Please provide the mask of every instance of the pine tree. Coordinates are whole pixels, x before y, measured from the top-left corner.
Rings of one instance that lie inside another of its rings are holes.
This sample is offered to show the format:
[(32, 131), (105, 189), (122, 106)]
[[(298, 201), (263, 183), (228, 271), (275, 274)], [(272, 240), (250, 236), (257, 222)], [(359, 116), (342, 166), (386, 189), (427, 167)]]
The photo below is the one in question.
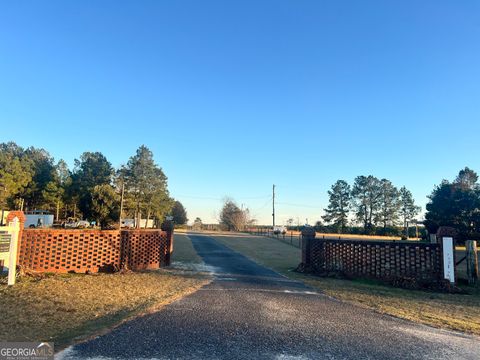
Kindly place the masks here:
[(78, 199), (79, 208), (82, 213), (84, 219), (89, 219), (94, 220), (92, 205), (92, 196), (95, 186), (102, 185), (111, 185), (113, 176), (114, 170), (111, 164), (101, 152), (84, 152), (80, 157), (80, 159), (75, 159), (75, 169), (72, 175), (72, 184), (69, 193), (72, 199)]
[(325, 222), (332, 224), (336, 228), (339, 233), (342, 233), (348, 224), (348, 217), (350, 205), (351, 195), (351, 189), (349, 185), (346, 181), (342, 180), (338, 180), (335, 184), (332, 185), (331, 190), (328, 191), (329, 199), (329, 203), (328, 207), (324, 210), (326, 214), (322, 217)]
[(173, 206), (172, 211), (173, 220), (175, 224), (183, 225), (184, 224), (188, 221), (187, 214), (187, 213), (183, 205), (180, 201), (175, 201)]
[(142, 211), (146, 214), (147, 222), (151, 215), (161, 221), (164, 216), (171, 210), (173, 203), (169, 195), (167, 188), (167, 178), (160, 167), (156, 165), (153, 159), (153, 154), (146, 146), (142, 145), (137, 149), (136, 154), (129, 159), (126, 167), (121, 170), (121, 176), (125, 182), (126, 194), (134, 204), (134, 210), (137, 227), (140, 227), (140, 220)]
[(400, 215), (403, 222), (404, 229), (406, 238), (408, 238), (408, 222), (414, 219), (421, 209), (419, 206), (416, 206), (411, 192), (404, 186), (399, 190), (400, 198)]
[(92, 200), (91, 217), (96, 220), (99, 225), (104, 228), (118, 221), (119, 219), (119, 215), (120, 197), (113, 186), (109, 184), (102, 184), (94, 187), (92, 193)]
[(477, 173), (465, 167), (459, 174), (453, 183), (445, 180), (435, 188), (429, 197), (430, 201), (426, 205), (426, 212), (424, 224), (430, 233), (435, 233), (439, 226), (448, 226), (455, 227), (459, 232), (462, 237), (466, 238), (472, 234), (480, 232), (480, 187)]
[(367, 176), (359, 176), (355, 178), (354, 184), (352, 190), (353, 208), (354, 206), (355, 213), (357, 220), (363, 224), (365, 234), (371, 233), (374, 229), (375, 224), (378, 218), (378, 213), (380, 208), (381, 188), (381, 183), (379, 179), (371, 175)]
[(379, 211), (377, 215), (377, 221), (383, 225), (384, 230), (386, 230), (387, 226), (395, 226), (398, 220), (399, 212), (399, 197), (400, 195), (398, 190), (390, 181), (386, 179), (382, 179), (380, 182), (380, 198)]

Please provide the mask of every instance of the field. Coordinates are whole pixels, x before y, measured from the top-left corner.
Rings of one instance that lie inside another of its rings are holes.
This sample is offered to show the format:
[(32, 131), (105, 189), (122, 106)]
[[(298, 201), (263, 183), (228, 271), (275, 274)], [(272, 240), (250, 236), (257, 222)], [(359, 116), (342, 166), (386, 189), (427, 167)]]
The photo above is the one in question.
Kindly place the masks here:
[[(349, 234), (327, 233), (316, 232), (316, 237), (319, 238), (335, 239), (358, 240), (378, 240), (382, 241), (389, 240), (394, 240), (398, 241), (402, 238), (398, 236), (391, 236), (369, 235)], [(289, 237), (298, 238), (301, 234), (301, 232), (293, 230), (288, 230), (285, 235), (285, 238), (291, 238)], [(410, 241), (416, 241), (420, 240), (420, 238), (409, 238)], [(281, 234), (277, 237), (284, 237)], [(255, 234), (254, 230), (251, 234)]]
[[(46, 275), (33, 277), (27, 276), (20, 278), (15, 286), (0, 285), (0, 307), (2, 311), (2, 325), (0, 329), (0, 341), (54, 341), (56, 352), (70, 344), (103, 332), (124, 321), (136, 316), (158, 310), (163, 306), (177, 299), (193, 292), (209, 281), (207, 277), (188, 272), (162, 269), (153, 271), (87, 275), (79, 274)], [(183, 261), (188, 258), (197, 259), (190, 242), (179, 240), (177, 255)]]
[(180, 234), (175, 234), (174, 239), (174, 249), (172, 257), (172, 262), (177, 263), (192, 263), (197, 264), (202, 262), (201, 258), (197, 254), (193, 247), (192, 243), (185, 234), (185, 232), (181, 232)]
[(300, 262), (301, 254), (299, 249), (272, 238), (256, 236), (222, 236), (211, 234), (216, 240), (249, 257), (259, 263), (292, 278), (302, 281), (329, 296), (383, 313), (441, 328), (457, 330), (480, 335), (480, 287), (470, 287), (466, 288), (469, 294), (448, 294), (415, 290), (408, 290), (395, 288), (372, 281), (324, 278), (297, 273), (293, 271)]

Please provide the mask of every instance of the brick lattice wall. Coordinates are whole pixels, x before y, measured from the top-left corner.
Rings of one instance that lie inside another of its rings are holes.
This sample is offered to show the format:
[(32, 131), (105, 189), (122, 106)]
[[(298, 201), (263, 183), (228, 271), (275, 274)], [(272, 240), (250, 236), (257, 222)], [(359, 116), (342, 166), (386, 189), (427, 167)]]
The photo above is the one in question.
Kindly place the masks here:
[(131, 270), (136, 270), (156, 268), (168, 264), (169, 256), (168, 251), (172, 237), (165, 232), (158, 230), (114, 230), (110, 231), (98, 230), (48, 230), (24, 229), (19, 250), (19, 265), (27, 269), (42, 272), (76, 272), (81, 273), (88, 272), (111, 271), (121, 268), (125, 263)]
[(166, 232), (159, 230), (130, 230), (128, 231), (122, 231), (122, 264), (126, 264), (131, 269), (150, 269), (165, 265), (169, 263), (169, 258), (170, 244), (168, 241)]
[(436, 244), (411, 242), (345, 240), (334, 240), (310, 239), (308, 246), (303, 247), (303, 259), (307, 261), (306, 266), (311, 271), (318, 273), (326, 273), (335, 272), (354, 277), (374, 278), (384, 280), (392, 280), (404, 278), (409, 278), (421, 282), (429, 282), (441, 280), (442, 276), (442, 257), (440, 245)]

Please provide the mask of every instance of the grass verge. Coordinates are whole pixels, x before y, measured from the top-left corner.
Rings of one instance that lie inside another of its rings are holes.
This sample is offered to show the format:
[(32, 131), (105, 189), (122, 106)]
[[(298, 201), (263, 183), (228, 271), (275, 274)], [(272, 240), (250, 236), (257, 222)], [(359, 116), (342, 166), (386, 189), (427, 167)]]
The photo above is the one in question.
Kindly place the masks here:
[(386, 314), (413, 321), (437, 327), (461, 331), (480, 335), (480, 287), (468, 287), (469, 295), (459, 294), (448, 294), (395, 288), (372, 281), (358, 280), (348, 280), (318, 277), (292, 272), (301, 260), (301, 250), (275, 239), (264, 237), (254, 237), (212, 236), (218, 241), (243, 254), (257, 262), (289, 277), (302, 281), (332, 297)]
[(175, 233), (174, 238), (174, 250), (172, 256), (172, 262), (191, 263), (197, 264), (202, 262), (201, 258), (197, 254), (190, 240), (186, 234), (181, 234)]
[(100, 332), (135, 316), (157, 310), (164, 305), (193, 292), (209, 281), (205, 278), (192, 275), (177, 275), (160, 270), (144, 272), (89, 275), (72, 274), (60, 275), (47, 275), (42, 278), (23, 277), (14, 287), (0, 286), (0, 307), (2, 311), (2, 325), (0, 329), (0, 341), (53, 341), (57, 351), (76, 341), (81, 340)]

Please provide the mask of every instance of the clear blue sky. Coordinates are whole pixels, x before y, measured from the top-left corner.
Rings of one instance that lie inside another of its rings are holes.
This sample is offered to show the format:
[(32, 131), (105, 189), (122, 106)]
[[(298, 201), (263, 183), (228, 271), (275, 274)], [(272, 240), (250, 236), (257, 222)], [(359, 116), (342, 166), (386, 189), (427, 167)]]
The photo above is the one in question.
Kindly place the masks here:
[(190, 219), (200, 216), (205, 222), (213, 222), (224, 196), (230, 196), (251, 208), (255, 216), (263, 223), (271, 221), (270, 196), (272, 183), (277, 184), (279, 222), (291, 217), (312, 222), (320, 218), (327, 201), (327, 190), (337, 178), (352, 182), (356, 175), (367, 174), (388, 178), (398, 186), (407, 185), (422, 206), (430, 192), (443, 178), (452, 179), (464, 165), (480, 172), (480, 1), (245, 1), (114, 1), (3, 1), (0, 6), (0, 140), (46, 148), (56, 159), (63, 158), (70, 164), (84, 151), (102, 151), (115, 167), (127, 161), (141, 143), (149, 146), (168, 177), (171, 194), (186, 205)]

